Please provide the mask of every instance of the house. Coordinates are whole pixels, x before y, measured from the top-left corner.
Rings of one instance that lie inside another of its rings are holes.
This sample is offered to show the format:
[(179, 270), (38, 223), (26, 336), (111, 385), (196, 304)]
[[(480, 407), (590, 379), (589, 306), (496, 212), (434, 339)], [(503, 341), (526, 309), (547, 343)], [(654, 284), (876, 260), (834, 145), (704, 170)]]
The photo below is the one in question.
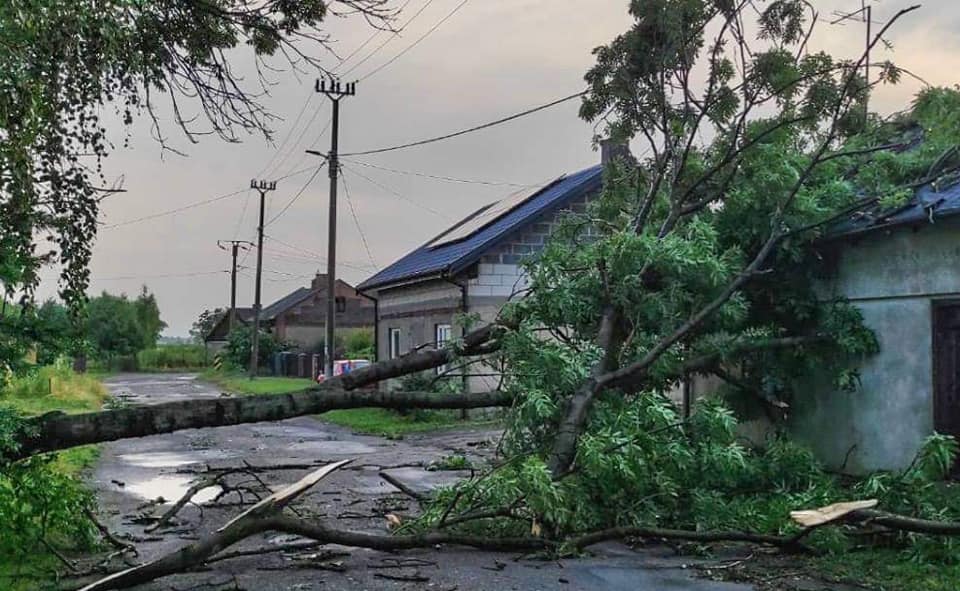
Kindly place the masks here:
[[(227, 343), (230, 330), (230, 326), (229, 311), (222, 314), (204, 338), (204, 343), (208, 353), (216, 353), (223, 349)], [(236, 320), (238, 325), (245, 325), (252, 321), (253, 315), (253, 308), (243, 308), (239, 307), (235, 309), (236, 315)]]
[(881, 351), (859, 363), (861, 386), (854, 392), (838, 392), (814, 382), (795, 403), (789, 427), (830, 466), (857, 473), (880, 469), (902, 469), (909, 465), (926, 437), (935, 431), (960, 438), (960, 239), (960, 183), (945, 187), (926, 186), (918, 190), (905, 206), (887, 213), (874, 210), (862, 211), (835, 227), (821, 249), (831, 268), (821, 287), (825, 299), (844, 297), (860, 310), (867, 326), (875, 332)]
[[(377, 302), (376, 335), (378, 359), (395, 358), (424, 345), (439, 346), (461, 334), (455, 318), (461, 314), (478, 315), (482, 323), (492, 321), (510, 297), (526, 285), (521, 260), (541, 250), (561, 212), (566, 210), (583, 211), (588, 200), (599, 192), (602, 182), (603, 164), (616, 156), (630, 158), (627, 146), (605, 142), (602, 146), (601, 164), (559, 178), (533, 192), (519, 193), (481, 208), (360, 284), (358, 290)], [(485, 391), (495, 387), (496, 375), (478, 375), (474, 372), (468, 383), (470, 391)]]
[[(262, 309), (259, 322), (263, 329), (269, 331), (279, 341), (290, 344), (294, 348), (302, 352), (323, 352), (322, 342), (325, 338), (327, 275), (318, 273), (313, 279), (310, 286), (297, 289)], [(372, 330), (375, 319), (374, 301), (358, 293), (354, 287), (339, 278), (336, 283), (335, 301), (336, 311), (335, 325), (338, 336), (357, 330)], [(205, 339), (208, 345), (225, 344), (229, 327), (228, 315), (224, 315)], [(238, 323), (251, 324), (253, 320), (252, 308), (237, 308)]]

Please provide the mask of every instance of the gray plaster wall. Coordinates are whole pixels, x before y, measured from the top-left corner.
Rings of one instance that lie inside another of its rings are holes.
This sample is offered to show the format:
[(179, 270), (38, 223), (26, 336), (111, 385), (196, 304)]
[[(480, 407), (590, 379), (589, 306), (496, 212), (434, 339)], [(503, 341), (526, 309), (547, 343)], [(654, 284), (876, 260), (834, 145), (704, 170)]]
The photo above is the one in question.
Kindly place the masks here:
[(932, 304), (937, 300), (950, 300), (960, 297), (960, 236), (957, 225), (942, 222), (918, 229), (904, 228), (878, 233), (841, 246), (834, 275), (820, 286), (824, 300), (843, 296), (860, 309), (866, 325), (875, 331), (881, 352), (857, 363), (861, 378), (861, 386), (854, 392), (837, 391), (816, 378), (803, 385), (798, 393), (790, 423), (793, 433), (812, 448), (829, 466), (856, 473), (882, 469), (900, 469), (909, 465), (925, 438), (933, 432)]

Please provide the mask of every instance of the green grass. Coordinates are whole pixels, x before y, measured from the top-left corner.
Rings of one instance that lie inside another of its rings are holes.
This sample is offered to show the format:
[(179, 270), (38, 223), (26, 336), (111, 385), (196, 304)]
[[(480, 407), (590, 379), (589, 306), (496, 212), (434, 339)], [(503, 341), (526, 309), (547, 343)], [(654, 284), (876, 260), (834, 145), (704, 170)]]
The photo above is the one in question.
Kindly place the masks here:
[[(474, 420), (464, 421), (460, 420), (460, 411), (439, 411), (416, 410), (404, 415), (386, 409), (374, 408), (359, 408), (330, 411), (319, 416), (319, 419), (349, 428), (358, 433), (380, 435), (387, 437), (400, 437), (406, 434), (456, 428), (465, 428), (496, 425), (495, 421), (488, 420), (478, 421)], [(215, 372), (211, 370), (201, 374), (201, 378), (214, 383), (231, 392), (239, 394), (280, 394), (298, 391), (311, 387), (315, 383), (308, 379), (277, 377), (259, 377), (255, 380), (251, 380), (246, 376), (234, 373)]]
[(842, 581), (855, 582), (880, 591), (956, 591), (960, 586), (960, 564), (938, 564), (916, 560), (904, 551), (893, 549), (873, 549), (829, 556), (811, 560), (810, 565), (814, 571)]
[[(90, 374), (76, 375), (68, 367), (41, 367), (35, 374), (13, 380), (6, 388), (0, 389), (0, 404), (11, 406), (26, 415), (36, 415), (54, 411), (73, 413), (99, 410), (108, 397), (108, 392), (101, 382)], [(12, 560), (0, 556), (0, 588), (20, 591), (55, 588), (55, 571), (63, 566), (51, 555), (38, 548), (33, 552)], [(53, 465), (58, 472), (77, 477), (94, 463), (99, 455), (99, 447), (91, 445), (66, 450), (57, 454)], [(0, 536), (3, 536), (3, 524), (0, 524)]]
[(260, 377), (251, 381), (248, 376), (237, 373), (227, 373), (208, 370), (200, 375), (201, 379), (215, 384), (233, 393), (249, 395), (256, 394), (280, 394), (301, 391), (316, 384), (312, 380), (305, 378), (271, 377)]

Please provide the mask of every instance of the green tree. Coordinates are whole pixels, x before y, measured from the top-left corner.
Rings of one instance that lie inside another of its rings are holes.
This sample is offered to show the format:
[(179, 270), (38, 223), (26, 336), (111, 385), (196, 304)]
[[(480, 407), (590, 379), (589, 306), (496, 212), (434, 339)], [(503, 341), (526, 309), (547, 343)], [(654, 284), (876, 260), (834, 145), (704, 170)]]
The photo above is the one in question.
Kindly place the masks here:
[[(528, 261), (529, 295), (503, 309), (495, 339), (505, 374), (501, 385), (515, 400), (503, 447), (511, 462), (495, 473), (463, 484), (440, 501), (432, 519), (481, 506), (529, 518), (554, 534), (621, 525), (742, 528), (760, 515), (770, 516), (765, 529), (783, 528), (786, 511), (769, 512), (775, 501), (765, 495), (734, 497), (742, 490), (773, 491), (813, 506), (831, 496), (811, 455), (787, 443), (758, 457), (736, 437), (734, 416), (722, 400), (739, 396), (776, 414), (804, 392), (791, 387), (814, 372), (846, 388), (857, 382), (848, 362), (873, 353), (878, 345), (855, 308), (844, 302), (819, 302), (813, 287), (824, 269), (817, 242), (837, 219), (866, 207), (895, 207), (916, 187), (957, 169), (956, 145), (960, 143), (960, 92), (940, 89), (923, 92), (911, 111), (889, 121), (865, 112), (872, 86), (896, 81), (900, 70), (887, 63), (869, 84), (863, 76), (866, 55), (842, 59), (811, 50), (806, 42), (815, 20), (803, 0), (776, 0), (762, 7), (720, 0), (635, 0), (629, 4), (634, 26), (597, 51), (580, 115), (616, 139), (642, 144), (639, 161), (616, 161), (605, 169), (603, 192), (582, 213), (567, 215), (539, 258)], [(669, 399), (681, 380), (699, 374), (718, 376), (725, 383), (703, 401), (688, 420)], [(510, 518), (488, 527), (518, 533)]]
[(211, 332), (214, 327), (228, 311), (222, 308), (216, 308), (212, 310), (206, 309), (201, 313), (196, 321), (192, 325), (190, 331), (190, 335), (195, 342), (202, 344), (206, 336)]
[(51, 299), (47, 299), (36, 311), (36, 331), (37, 364), (42, 365), (50, 365), (59, 357), (73, 353), (76, 347), (77, 336), (67, 308), (62, 304)]
[[(249, 369), (252, 344), (253, 328), (242, 324), (229, 333), (226, 349), (228, 360), (236, 367)], [(258, 345), (258, 364), (260, 368), (269, 367), (276, 352), (282, 350), (283, 345), (277, 341), (271, 333), (261, 329)]]
[(136, 300), (132, 302), (136, 312), (138, 322), (143, 334), (143, 343), (141, 349), (146, 349), (155, 347), (160, 334), (167, 325), (161, 320), (159, 308), (154, 294), (150, 293), (146, 285), (144, 285)]
[(144, 328), (141, 324), (136, 305), (124, 294), (117, 296), (103, 291), (100, 296), (90, 299), (87, 308), (87, 337), (96, 353), (106, 361), (108, 366), (112, 366), (112, 361), (118, 356), (132, 356), (144, 348), (144, 344), (148, 339)]

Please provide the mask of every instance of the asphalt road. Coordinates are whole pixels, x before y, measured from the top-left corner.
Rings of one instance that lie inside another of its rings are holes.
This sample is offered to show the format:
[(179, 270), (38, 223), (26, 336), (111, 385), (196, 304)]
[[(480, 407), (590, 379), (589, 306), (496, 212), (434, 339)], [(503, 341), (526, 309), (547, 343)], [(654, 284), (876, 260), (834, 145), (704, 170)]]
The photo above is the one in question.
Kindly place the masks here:
[[(361, 467), (334, 473), (303, 498), (297, 508), (306, 517), (323, 520), (338, 528), (385, 533), (387, 512), (403, 516), (415, 513), (415, 503), (377, 476), (382, 467), (434, 460), (458, 452), (476, 459), (490, 454), (495, 431), (450, 432), (413, 436), (397, 441), (353, 434), (349, 430), (307, 417), (282, 422), (195, 430), (107, 443), (91, 479), (100, 503), (102, 522), (137, 545), (145, 561), (175, 549), (220, 526), (244, 509), (238, 493), (230, 493), (211, 505), (220, 489), (203, 490), (169, 527), (147, 533), (150, 515), (162, 511), (156, 497), (168, 504), (181, 496), (198, 472), (208, 466), (312, 464), (351, 458)], [(635, 550), (613, 543), (592, 547), (590, 556), (573, 560), (545, 561), (508, 554), (447, 547), (392, 554), (356, 548), (330, 547), (287, 553), (277, 552), (216, 562), (206, 570), (169, 577), (137, 589), (218, 591), (228, 589), (258, 591), (333, 589), (346, 591), (428, 589), (442, 591), (568, 590), (641, 591), (745, 591), (753, 587), (707, 580), (696, 575), (711, 563), (675, 555), (667, 548)], [(105, 381), (115, 397), (133, 404), (147, 404), (186, 398), (223, 396), (217, 388), (199, 381), (193, 375), (136, 375), (116, 376)], [(417, 466), (392, 469), (390, 473), (412, 488), (423, 491), (466, 475), (454, 472), (428, 472)], [(309, 471), (304, 469), (260, 472), (261, 483), (247, 479), (254, 492), (265, 484), (273, 489), (296, 481)], [(262, 535), (245, 541), (232, 550), (272, 547), (298, 541), (288, 535)], [(390, 568), (397, 560), (419, 559), (402, 568)], [(402, 581), (383, 576), (416, 578), (420, 581)], [(242, 502), (250, 503), (254, 498), (247, 492)]]

